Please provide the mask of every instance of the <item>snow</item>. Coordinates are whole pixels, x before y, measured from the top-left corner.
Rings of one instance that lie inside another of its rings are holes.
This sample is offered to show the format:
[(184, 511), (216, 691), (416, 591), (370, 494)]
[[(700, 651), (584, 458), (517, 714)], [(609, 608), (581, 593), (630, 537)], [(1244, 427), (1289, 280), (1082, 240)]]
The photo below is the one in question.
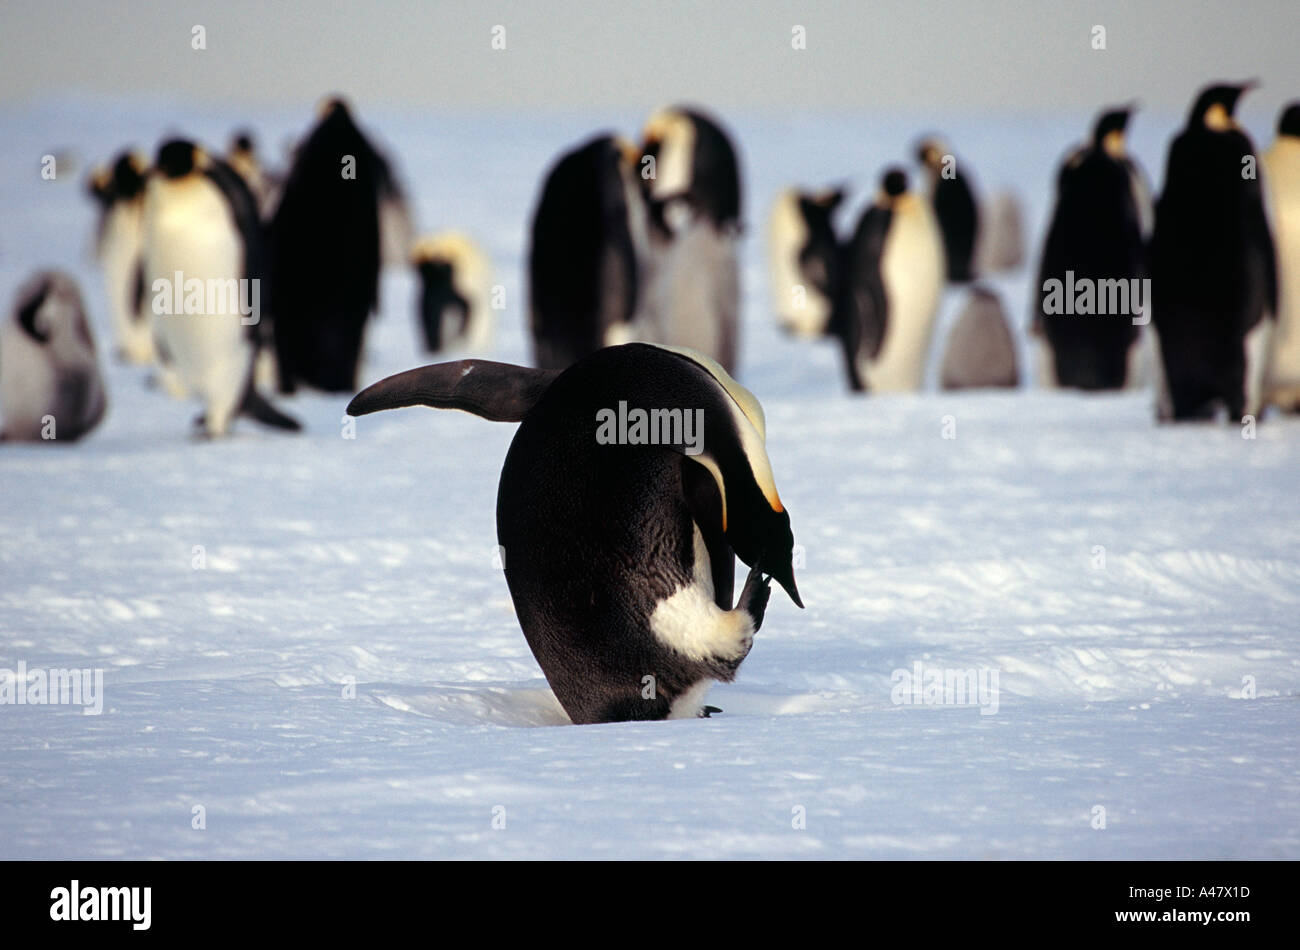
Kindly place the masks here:
[[(575, 727), (565, 721), (521, 635), (495, 555), (495, 483), (514, 428), (456, 413), (409, 409), (345, 423), (346, 398), (304, 394), (282, 402), (308, 429), (295, 438), (241, 422), (229, 440), (205, 444), (190, 437), (196, 410), (144, 386), (144, 371), (108, 363), (109, 417), (80, 445), (4, 446), (0, 454), (0, 669), (103, 668), (104, 714), (65, 705), (0, 705), (0, 858), (749, 858), (1300, 858), (1300, 551), (1296, 540), (1300, 421), (1267, 418), (1249, 440), (1238, 425), (1157, 428), (1148, 392), (1093, 397), (1037, 391), (850, 398), (834, 347), (786, 340), (772, 326), (762, 241), (766, 214), (780, 186), (852, 180), (860, 199), (920, 131), (943, 129), (984, 190), (1016, 186), (1035, 255), (1057, 162), (1090, 117), (726, 117), (741, 143), (748, 189), (742, 381), (764, 402), (773, 470), (803, 552), (800, 612), (778, 590), (738, 680), (709, 693), (724, 714), (705, 720)], [(86, 165), (134, 139), (149, 148), (165, 130), (185, 129), (219, 146), (236, 124), (251, 123), (272, 156), (309, 115), (192, 115), (177, 103), (57, 102), (0, 114), (0, 292), (6, 299), (33, 268), (63, 266), (81, 280), (104, 348), (109, 333), (101, 280), (88, 256), (93, 212), (80, 187)], [(421, 229), (463, 228), (485, 243), (508, 295), (491, 358), (526, 361), (522, 269), (527, 221), (542, 168), (562, 147), (603, 126), (633, 131), (642, 116), (464, 117), (361, 111), (405, 174)], [(362, 381), (418, 365), (411, 278), (387, 273)], [(893, 703), (894, 671), (996, 670), (997, 710)], [(1156, 181), (1175, 118), (1138, 116), (1134, 146)], [(1023, 342), (1028, 269), (995, 281)], [(40, 155), (66, 152), (84, 165), (42, 182)], [(965, 301), (953, 293), (943, 303), (945, 328)]]

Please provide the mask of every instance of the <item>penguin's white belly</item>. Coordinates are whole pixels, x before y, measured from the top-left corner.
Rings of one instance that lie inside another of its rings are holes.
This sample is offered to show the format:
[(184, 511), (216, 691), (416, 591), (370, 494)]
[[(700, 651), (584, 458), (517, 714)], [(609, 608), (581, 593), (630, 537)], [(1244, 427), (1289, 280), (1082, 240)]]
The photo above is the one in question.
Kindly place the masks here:
[(860, 368), (869, 389), (880, 392), (918, 390), (922, 384), (944, 277), (944, 254), (939, 231), (932, 214), (918, 202), (905, 212), (896, 214), (882, 253), (881, 272), (887, 301), (888, 315), (884, 337), (878, 358)]
[(769, 262), (775, 310), (781, 327), (802, 338), (818, 338), (825, 330), (830, 314), (830, 302), (807, 283), (799, 264), (799, 255), (808, 240), (808, 229), (798, 210), (797, 200), (792, 190), (782, 194), (773, 210), (769, 230)]
[[(148, 282), (145, 295), (153, 326), (180, 381), (203, 400), (207, 408), (209, 432), (222, 433), (237, 408), (251, 366), (252, 346), (240, 307), (239, 283), (243, 266), (243, 247), (223, 200), (215, 189), (191, 188), (182, 200), (168, 201), (149, 222), (146, 253)], [(181, 281), (180, 303), (187, 302), (186, 288), (202, 288), (202, 313), (176, 312), (177, 295), (175, 283)], [(228, 289), (225, 293), (217, 292), (218, 284)]]
[(109, 300), (115, 338), (123, 356), (131, 363), (141, 364), (152, 362), (154, 355), (149, 321), (133, 310), (135, 285), (142, 245), (142, 210), (140, 201), (116, 203), (107, 215), (101, 250), (101, 259)]
[[(650, 620), (650, 630), (660, 643), (693, 660), (744, 658), (748, 651), (754, 634), (752, 619), (744, 608), (724, 610), (716, 604), (710, 558), (698, 526), (694, 526), (694, 564), (692, 581), (658, 604)], [(675, 699), (668, 718), (684, 718), (697, 715), (710, 681), (705, 679)]]
[(1279, 142), (1265, 156), (1265, 180), (1269, 193), (1277, 263), (1279, 301), (1276, 330), (1273, 335), (1268, 380), (1269, 390), (1290, 408), (1300, 401), (1300, 144), (1284, 148)]

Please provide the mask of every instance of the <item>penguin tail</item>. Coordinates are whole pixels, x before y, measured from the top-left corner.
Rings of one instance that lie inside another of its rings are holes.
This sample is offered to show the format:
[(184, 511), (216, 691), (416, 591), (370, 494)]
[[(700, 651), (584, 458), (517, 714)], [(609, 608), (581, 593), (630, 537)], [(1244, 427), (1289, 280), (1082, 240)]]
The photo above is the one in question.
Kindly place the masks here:
[(419, 405), (466, 411), (492, 421), (519, 422), (530, 411), (558, 375), (559, 371), (536, 369), (478, 359), (467, 359), (421, 367), (391, 376), (369, 386), (352, 399), (346, 410), (350, 416), (359, 416), (383, 410)]
[(291, 431), (301, 431), (302, 426), (299, 421), (279, 411), (250, 384), (243, 400), (240, 413), (266, 426)]

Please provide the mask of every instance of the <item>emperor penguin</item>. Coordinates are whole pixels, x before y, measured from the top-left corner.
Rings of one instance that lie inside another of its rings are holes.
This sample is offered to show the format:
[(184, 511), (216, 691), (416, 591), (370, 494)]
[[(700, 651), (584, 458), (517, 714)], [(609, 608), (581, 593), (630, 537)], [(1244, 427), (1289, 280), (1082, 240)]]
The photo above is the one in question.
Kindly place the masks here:
[(1018, 387), (1020, 379), (1015, 341), (999, 297), (992, 290), (976, 284), (971, 290), (968, 302), (949, 335), (940, 373), (940, 385), (945, 390), (973, 388)]
[[(1147, 276), (1146, 243), (1150, 233), (1151, 211), (1144, 175), (1126, 150), (1125, 135), (1133, 105), (1105, 110), (1095, 122), (1089, 142), (1068, 154), (1058, 174), (1056, 203), (1041, 258), (1032, 331), (1047, 349), (1042, 374), (1044, 381), (1064, 387), (1092, 390), (1120, 389), (1132, 383), (1141, 327), (1145, 320), (1141, 280)], [(1081, 312), (1064, 297), (1076, 287), (1091, 286), (1095, 299)], [(1103, 312), (1113, 305), (1118, 312)]]
[(491, 303), (491, 269), (489, 260), (480, 247), (468, 236), (457, 232), (446, 232), (424, 237), (414, 245), (412, 261), (420, 280), (419, 317), (426, 351), (437, 352), (445, 348), (463, 348), (479, 352), (490, 346), (492, 334)]
[(741, 181), (736, 150), (729, 135), (716, 120), (695, 109), (678, 106), (654, 112), (642, 132), (642, 183), (648, 207), (650, 250), (647, 287), (637, 321), (641, 337), (649, 341), (692, 348), (719, 362), (729, 372), (735, 371), (739, 342), (739, 285), (738, 242), (741, 229)]
[(234, 417), (242, 413), (274, 428), (297, 429), (299, 423), (278, 412), (257, 392), (251, 372), (260, 344), (262, 236), (255, 200), (240, 176), (222, 161), (185, 139), (174, 139), (161, 144), (145, 193), (142, 254), (144, 283), (160, 360), (203, 405), (202, 426), (209, 437), (225, 436)]
[[(793, 575), (793, 537), (765, 449), (765, 419), (758, 401), (706, 355), (683, 349), (632, 343), (600, 349), (561, 372), (473, 360), (433, 365), (389, 377), (359, 393), (347, 409), (353, 415), (412, 405), (462, 409), (496, 421), (520, 422), (502, 470), (495, 516), (507, 582), (525, 638), (559, 701), (575, 724), (707, 715), (703, 700), (711, 681), (732, 681), (764, 618), (772, 578), (802, 607)], [(752, 569), (733, 607), (735, 556)]]
[(976, 197), (970, 178), (958, 163), (947, 143), (936, 137), (926, 137), (917, 145), (916, 154), (925, 174), (928, 193), (943, 239), (947, 280), (954, 283), (965, 283), (975, 278), (975, 248), (980, 229), (980, 215)]
[(885, 172), (875, 202), (864, 212), (851, 239), (844, 245), (839, 298), (831, 323), (832, 334), (841, 341), (850, 388), (856, 391), (914, 391), (922, 386), (937, 310), (945, 279), (945, 257), (941, 234), (929, 201), (909, 189), (906, 173), (893, 167)]
[(1162, 195), (1157, 202), (1150, 251), (1153, 323), (1158, 333), (1164, 378), (1158, 410), (1160, 419), (1177, 421), (1210, 418), (1222, 406), (1232, 421), (1259, 414), (1269, 341), (1277, 305), (1276, 263), (1258, 172), (1252, 174), (1256, 159), (1252, 142), (1232, 116), (1239, 97), (1255, 83), (1219, 84), (1204, 89), (1195, 100), (1186, 126), (1170, 146)]
[(386, 159), (358, 128), (346, 103), (336, 97), (323, 104), (318, 123), (297, 150), (269, 228), (271, 308), (281, 392), (292, 392), (301, 383), (330, 393), (354, 390), (367, 320), (378, 304), (381, 257), (381, 211), (387, 203), (400, 203), (400, 190)]
[(23, 441), (75, 441), (94, 429), (105, 413), (106, 398), (93, 339), (80, 294), (73, 279), (60, 271), (38, 272), (19, 289), (13, 312), (0, 328), (0, 440)]
[(96, 253), (104, 275), (116, 353), (124, 361), (131, 364), (144, 365), (154, 362), (155, 357), (147, 312), (144, 308), (140, 269), (143, 197), (147, 162), (135, 151), (125, 151), (117, 157), (110, 168), (97, 170), (90, 183), (91, 194), (101, 206), (97, 232)]
[(844, 191), (836, 189), (813, 193), (795, 189), (786, 189), (778, 197), (770, 217), (768, 246), (773, 298), (779, 326), (788, 333), (803, 338), (818, 338), (827, 335), (839, 277), (839, 245), (833, 218), (844, 197)]
[(226, 163), (242, 177), (256, 200), (260, 216), (267, 219), (275, 207), (282, 182), (264, 167), (258, 152), (253, 134), (249, 129), (239, 129), (231, 137), (225, 158)]
[(1288, 412), (1300, 412), (1300, 100), (1286, 106), (1279, 120), (1276, 140), (1263, 157), (1264, 183), (1276, 241), (1279, 293), (1277, 325), (1272, 342), (1267, 379), (1266, 401)]
[(641, 269), (646, 253), (645, 207), (634, 175), (637, 156), (631, 144), (613, 135), (602, 133), (562, 155), (547, 173), (532, 221), (528, 258), (530, 323), (535, 364), (542, 369), (561, 370), (602, 347), (629, 341), (641, 287)]

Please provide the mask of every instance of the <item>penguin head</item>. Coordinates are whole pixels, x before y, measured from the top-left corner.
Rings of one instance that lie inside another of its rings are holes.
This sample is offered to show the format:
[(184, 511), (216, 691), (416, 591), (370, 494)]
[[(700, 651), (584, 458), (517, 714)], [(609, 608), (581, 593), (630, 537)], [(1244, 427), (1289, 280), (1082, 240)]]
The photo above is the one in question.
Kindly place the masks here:
[(937, 174), (941, 171), (944, 156), (950, 154), (951, 150), (943, 140), (936, 136), (928, 136), (917, 142), (915, 154), (917, 161), (933, 174)]
[(928, 135), (917, 143), (917, 160), (927, 168), (936, 169), (943, 163), (945, 153), (949, 151), (944, 145), (943, 141), (932, 135)]
[[(706, 433), (702, 453), (690, 457), (710, 471), (718, 487), (722, 506), (722, 528), (729, 545), (741, 561), (776, 580), (797, 606), (803, 607), (793, 575), (793, 539), (789, 515), (779, 497), (765, 446), (766, 425), (764, 412), (756, 397), (736, 381), (713, 358), (688, 348), (652, 343), (653, 347), (690, 362), (707, 378), (711, 377), (719, 410), (714, 417), (722, 425)], [(628, 344), (633, 347), (643, 347), (647, 344)]]
[(128, 200), (140, 194), (144, 189), (146, 168), (144, 159), (137, 152), (132, 151), (121, 154), (115, 162), (112, 171), (112, 186), (115, 200)]
[(905, 171), (897, 167), (891, 167), (882, 175), (880, 190), (877, 197), (877, 204), (882, 207), (893, 208), (901, 197), (908, 193), (908, 179)]
[(171, 139), (160, 146), (155, 161), (155, 168), (165, 178), (175, 180), (183, 178), (204, 165), (205, 158), (201, 149), (193, 141), (182, 139)]
[(1294, 101), (1286, 107), (1280, 117), (1277, 132), (1278, 136), (1300, 137), (1300, 101)]
[(17, 296), (15, 319), (22, 331), (33, 341), (52, 353), (55, 360), (71, 351), (86, 350), (93, 354), (94, 344), (85, 315), (80, 293), (71, 278), (61, 272), (40, 272), (21, 287)]
[(233, 155), (241, 155), (252, 156), (255, 150), (255, 144), (253, 135), (248, 129), (240, 129), (233, 134), (230, 143), (229, 152)]
[(105, 209), (114, 201), (113, 172), (110, 167), (101, 164), (94, 167), (86, 183), (87, 193)]
[(1192, 109), (1188, 125), (1199, 125), (1212, 131), (1219, 132), (1227, 131), (1235, 127), (1234, 114), (1240, 96), (1258, 85), (1254, 80), (1236, 84), (1218, 83), (1205, 88), (1199, 95)]
[(1136, 104), (1129, 104), (1120, 108), (1107, 110), (1101, 114), (1094, 125), (1093, 134), (1093, 148), (1102, 149), (1113, 158), (1121, 158), (1125, 152), (1125, 133), (1132, 114), (1136, 109)]
[(738, 513), (734, 511), (725, 532), (728, 543), (741, 561), (776, 580), (798, 607), (804, 608), (797, 588), (793, 572), (794, 544), (789, 515), (783, 508), (775, 509), (768, 505), (753, 505), (749, 511)]
[(429, 264), (442, 264), (453, 270), (463, 267), (468, 268), (482, 269), (486, 266), (483, 251), (467, 234), (451, 231), (423, 236), (412, 246), (411, 257), (412, 264), (418, 269)]
[(817, 234), (822, 233), (827, 229), (833, 229), (832, 219), (835, 212), (845, 198), (845, 191), (841, 188), (835, 188), (815, 193), (799, 191), (794, 194), (800, 214), (810, 233)]
[(318, 106), (317, 111), (318, 120), (322, 121), (335, 116), (350, 118), (350, 109), (346, 100), (341, 95), (331, 95), (322, 100)]
[(620, 135), (614, 135), (612, 141), (623, 169), (636, 170), (642, 158), (643, 150), (638, 144)]
[(425, 237), (416, 242), (412, 250), (411, 261), (425, 287), (452, 287), (457, 261), (464, 253), (459, 237), (438, 235)]
[(666, 200), (674, 196), (688, 193), (692, 189), (695, 142), (694, 126), (689, 116), (677, 108), (664, 108), (653, 113), (643, 128), (639, 162), (648, 157), (654, 161), (655, 174), (643, 180), (647, 190), (654, 199)]

